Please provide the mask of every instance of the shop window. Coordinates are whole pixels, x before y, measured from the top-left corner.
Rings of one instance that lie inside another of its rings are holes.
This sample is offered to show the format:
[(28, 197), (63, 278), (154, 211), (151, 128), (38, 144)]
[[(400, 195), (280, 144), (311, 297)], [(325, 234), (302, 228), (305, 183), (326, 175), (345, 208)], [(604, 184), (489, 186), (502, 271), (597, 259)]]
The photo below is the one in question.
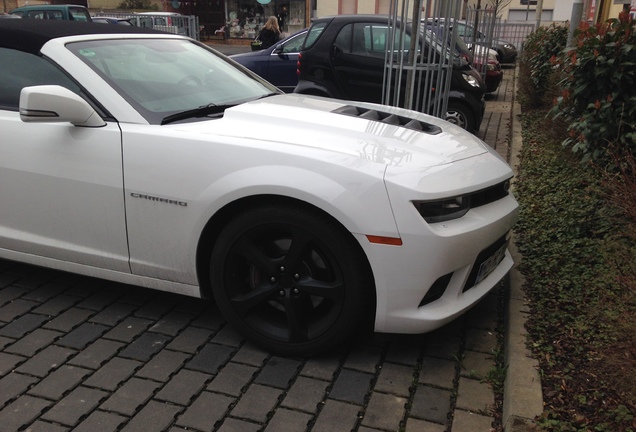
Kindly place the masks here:
[(256, 0), (227, 0), (227, 10), (226, 25), (229, 37), (234, 38), (254, 39), (258, 34), (265, 23), (270, 16), (276, 16), (283, 36), (284, 37), (306, 27), (305, 18), (306, 11), (305, 0), (270, 1), (266, 3), (261, 3)]

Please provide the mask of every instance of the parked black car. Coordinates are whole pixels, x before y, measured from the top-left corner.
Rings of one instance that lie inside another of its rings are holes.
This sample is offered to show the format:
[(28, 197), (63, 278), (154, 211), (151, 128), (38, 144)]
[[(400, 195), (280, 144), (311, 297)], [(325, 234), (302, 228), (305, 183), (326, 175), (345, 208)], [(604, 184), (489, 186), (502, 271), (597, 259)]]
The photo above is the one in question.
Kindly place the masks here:
[(231, 55), (231, 58), (254, 72), (287, 93), (292, 93), (298, 82), (297, 69), (298, 55), (308, 29), (304, 29), (280, 41), (276, 44), (263, 50)]
[[(382, 102), (383, 84), (388, 34), (388, 17), (380, 15), (341, 15), (314, 19), (303, 44), (299, 62), (299, 81), (294, 93), (320, 95), (335, 98), (378, 103)], [(486, 91), (485, 85), (478, 72), (461, 56), (454, 55), (451, 77), (450, 94), (445, 119), (470, 131), (478, 130), (483, 117), (485, 105), (483, 97)], [(421, 53), (425, 54), (428, 49), (424, 39), (420, 37)], [(421, 107), (417, 110), (428, 112), (430, 107)], [(410, 26), (406, 27), (406, 33), (410, 36)], [(422, 91), (436, 91), (430, 87)], [(399, 90), (404, 94), (404, 84)], [(396, 25), (401, 26), (399, 20)], [(417, 25), (418, 36), (420, 31)]]

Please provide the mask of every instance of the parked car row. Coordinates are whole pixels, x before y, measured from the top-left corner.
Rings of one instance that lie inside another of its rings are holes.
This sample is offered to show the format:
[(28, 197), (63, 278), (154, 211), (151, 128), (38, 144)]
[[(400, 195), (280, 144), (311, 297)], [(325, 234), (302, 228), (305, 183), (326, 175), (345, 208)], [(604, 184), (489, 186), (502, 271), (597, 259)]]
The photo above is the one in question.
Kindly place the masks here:
[[(252, 70), (286, 92), (291, 92), (378, 103), (382, 100), (382, 83), (384, 74), (387, 33), (386, 17), (378, 15), (342, 15), (314, 19), (311, 29), (304, 29), (288, 37), (277, 44), (265, 50), (231, 55), (232, 59)], [(475, 48), (484, 55), (473, 56), (475, 49), (471, 50), (458, 37), (456, 49), (458, 56), (453, 59), (451, 90), (445, 119), (470, 131), (478, 130), (484, 113), (484, 94), (496, 91), (503, 77), (503, 72), (495, 54), (481, 45)], [(425, 39), (420, 34), (420, 45), (427, 49)], [(486, 72), (483, 81), (475, 69)], [(419, 106), (418, 110), (427, 112), (429, 108)], [(424, 23), (420, 31), (431, 29)]]
[(0, 155), (0, 258), (191, 296), (213, 298), (225, 319), (250, 341), (280, 355), (311, 355), (348, 344), (361, 325), (386, 333), (426, 333), (460, 316), (500, 283), (514, 263), (507, 249), (510, 231), (518, 215), (518, 205), (509, 188), (513, 171), (494, 149), (461, 128), (419, 112), (377, 104), (294, 93), (286, 94), (262, 78), (200, 42), (187, 37), (132, 26), (104, 25), (73, 21), (1, 19), (0, 24)]

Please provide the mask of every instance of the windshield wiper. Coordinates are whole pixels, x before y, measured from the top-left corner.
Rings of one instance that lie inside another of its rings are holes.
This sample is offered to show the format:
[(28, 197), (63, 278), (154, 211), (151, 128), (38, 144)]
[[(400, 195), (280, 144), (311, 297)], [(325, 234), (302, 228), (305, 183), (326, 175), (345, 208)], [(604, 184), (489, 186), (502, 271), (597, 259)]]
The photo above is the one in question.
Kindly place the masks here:
[(235, 106), (235, 104), (222, 105), (208, 104), (197, 108), (176, 113), (165, 117), (161, 120), (161, 125), (164, 125), (178, 121), (190, 118), (196, 118), (205, 117), (209, 115), (220, 113), (231, 107)]

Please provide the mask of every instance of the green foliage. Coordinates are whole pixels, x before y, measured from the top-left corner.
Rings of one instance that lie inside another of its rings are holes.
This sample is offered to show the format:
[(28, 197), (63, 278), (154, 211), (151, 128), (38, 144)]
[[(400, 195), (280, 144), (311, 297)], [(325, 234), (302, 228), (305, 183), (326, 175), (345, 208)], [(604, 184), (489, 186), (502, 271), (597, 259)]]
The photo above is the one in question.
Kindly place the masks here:
[(158, 6), (156, 4), (152, 4), (150, 0), (124, 0), (119, 4), (118, 8), (121, 9), (147, 10), (158, 10)]
[(551, 432), (574, 431), (632, 432), (636, 427), (634, 421), (636, 394), (636, 360), (629, 354), (636, 328), (633, 317), (636, 310), (635, 293), (619, 282), (621, 270), (616, 262), (616, 256), (634, 251), (626, 233), (629, 224), (608, 200), (604, 176), (591, 165), (581, 164), (575, 156), (546, 134), (544, 111), (537, 111), (523, 116), (523, 145), (515, 189), (521, 208), (520, 218), (515, 228), (515, 240), (523, 259), (519, 267), (526, 279), (525, 291), (531, 310), (527, 326), (530, 346), (540, 362), (545, 408), (544, 415), (536, 421), (542, 430)]
[(520, 66), (519, 94), (522, 104), (527, 107), (540, 107), (545, 105), (544, 95), (551, 93), (549, 84), (551, 80), (551, 76), (559, 71), (555, 68), (557, 58), (561, 55), (566, 46), (568, 34), (568, 28), (563, 25), (552, 24), (548, 27), (542, 27), (530, 34), (524, 43), (524, 48)]
[(589, 160), (608, 162), (610, 155), (609, 146), (636, 154), (636, 36), (633, 19), (626, 14), (621, 14), (620, 19), (590, 27), (586, 22), (575, 34), (577, 46), (562, 57), (560, 64), (565, 78), (560, 82), (562, 93), (551, 115), (563, 117), (568, 126), (568, 137), (564, 143), (581, 156), (584, 161)]

